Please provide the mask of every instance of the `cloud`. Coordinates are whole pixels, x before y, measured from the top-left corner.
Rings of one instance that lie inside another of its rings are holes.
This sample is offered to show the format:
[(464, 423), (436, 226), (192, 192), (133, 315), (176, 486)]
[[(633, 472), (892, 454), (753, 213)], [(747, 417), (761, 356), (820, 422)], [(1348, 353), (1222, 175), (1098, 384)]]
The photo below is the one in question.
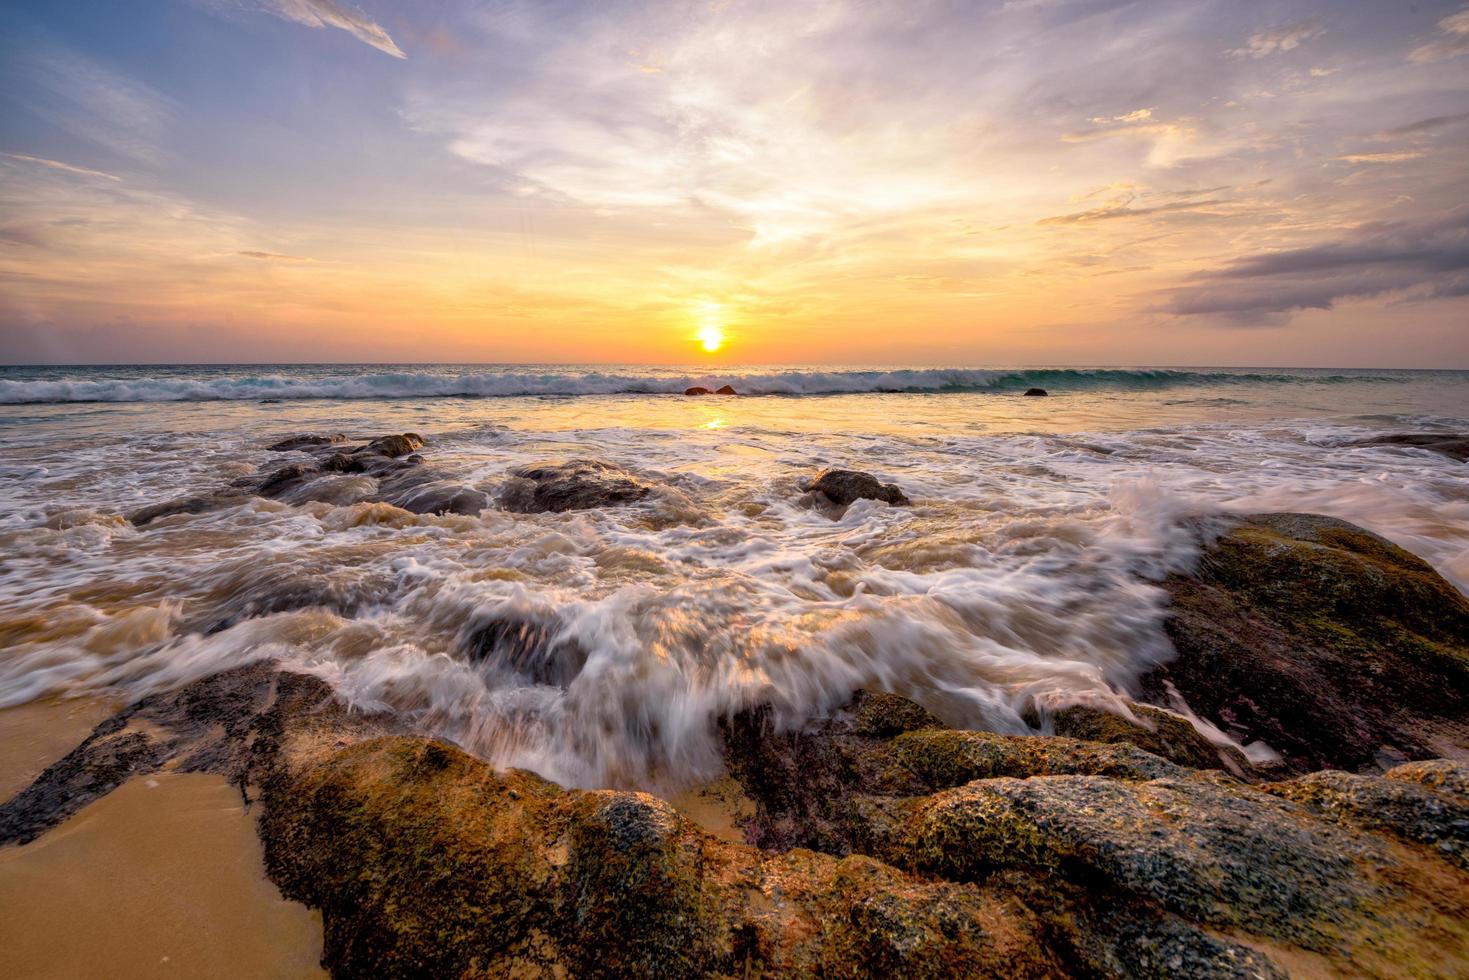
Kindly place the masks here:
[(313, 28), (332, 27), (343, 30), (372, 47), (396, 58), (406, 59), (406, 55), (383, 28), (360, 11), (332, 0), (270, 0), (269, 10), (284, 19)]
[(48, 42), (40, 42), (0, 51), (0, 83), (9, 99), (61, 130), (143, 164), (161, 164), (167, 158), (163, 148), (175, 115), (175, 102), (149, 86), (75, 49)]
[(1260, 59), (1275, 54), (1293, 50), (1310, 40), (1324, 34), (1324, 27), (1317, 21), (1306, 21), (1297, 24), (1276, 28), (1252, 35), (1247, 41), (1244, 47), (1227, 52), (1231, 57), (1238, 58)]
[(4, 153), (3, 156), (13, 159), (38, 165), (51, 169), (79, 175), (101, 178), (113, 181), (121, 181), (120, 177), (101, 171), (85, 168), (46, 158), (37, 157), (24, 154)]
[(1378, 141), (1386, 141), (1408, 136), (1414, 136), (1450, 127), (1469, 120), (1469, 112), (1459, 114), (1438, 116), (1423, 119), (1401, 126), (1382, 131), (1374, 135), (1372, 139)]
[(1385, 152), (1347, 155), (1336, 158), (1341, 161), (1353, 163), (1379, 163), (1383, 164), (1405, 162), (1421, 158), (1425, 155), (1423, 151), (1414, 150), (1410, 151)]
[(264, 261), (297, 262), (312, 262), (310, 258), (268, 251), (250, 250), (241, 250), (237, 254), (244, 257)]
[(1177, 212), (1191, 212), (1210, 213), (1210, 208), (1226, 203), (1219, 200), (1208, 199), (1199, 201), (1187, 201), (1137, 208), (1124, 205), (1110, 205), (1081, 212), (1043, 218), (1037, 222), (1039, 226), (1094, 223), (1098, 221), (1142, 217)]
[(1426, 63), (1452, 58), (1469, 52), (1469, 7), (1438, 22), (1438, 30), (1443, 36), (1415, 49), (1410, 53), (1409, 58), (1413, 63)]
[(1428, 222), (1382, 222), (1365, 225), (1343, 240), (1305, 248), (1268, 252), (1236, 259), (1221, 268), (1196, 276), (1198, 283), (1171, 291), (1163, 309), (1178, 315), (1214, 315), (1242, 322), (1278, 322), (1283, 315), (1302, 309), (1330, 309), (1340, 300), (1408, 291), (1418, 298), (1461, 296), (1469, 292), (1469, 209), (1461, 209), (1442, 219)]

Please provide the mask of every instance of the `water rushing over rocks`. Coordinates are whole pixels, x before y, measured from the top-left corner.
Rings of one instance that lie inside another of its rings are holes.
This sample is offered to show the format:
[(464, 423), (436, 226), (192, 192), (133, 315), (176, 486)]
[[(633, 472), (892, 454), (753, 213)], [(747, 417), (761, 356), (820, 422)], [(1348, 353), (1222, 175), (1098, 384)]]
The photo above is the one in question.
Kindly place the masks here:
[[(1176, 404), (1219, 387), (1252, 398), (1249, 377), (1190, 388), (1188, 374), (1127, 394), (1056, 391), (1045, 401), (987, 393), (700, 400), (660, 396), (154, 405), (57, 406), (6, 409), (1, 474), (0, 705), (78, 691), (136, 697), (258, 659), (279, 662), (326, 679), (350, 705), (394, 712), (417, 730), (448, 738), (497, 765), (526, 767), (566, 785), (678, 788), (719, 773), (718, 720), (763, 703), (786, 725), (823, 714), (863, 686), (906, 693), (951, 724), (1024, 734), (1070, 703), (1117, 710), (1174, 651), (1166, 630), (1167, 576), (1192, 569), (1200, 541), (1194, 521), (1265, 510), (1312, 510), (1352, 520), (1419, 554), (1462, 590), (1469, 581), (1469, 485), (1462, 462), (1427, 445), (1360, 442), (1404, 429), (1450, 436), (1455, 420), (1395, 416), (1255, 421), (1258, 408)], [(825, 470), (858, 472), (878, 490), (831, 496), (807, 491)], [(1266, 733), (1223, 725), (1220, 735), (1264, 754), (1281, 750)], [(1351, 396), (1397, 399), (1411, 382), (1372, 380)], [(1347, 384), (1316, 379), (1289, 388), (1308, 401)]]
[(7, 452), (0, 466), (0, 707), (81, 693), (126, 705), (0, 808), (0, 846), (39, 841), (87, 804), (152, 773), (223, 775), (258, 814), (268, 873), (286, 896), (322, 910), (326, 964), (336, 976), (504, 975), (1231, 976), (1455, 974), (1469, 961), (1469, 772), (1469, 475), (1458, 451), (1469, 420), (1393, 414), (1263, 419), (1264, 404), (1228, 407), (1171, 384), (1126, 405), (1108, 396), (870, 395), (810, 399), (645, 397), (353, 403), (14, 409), (0, 411)]

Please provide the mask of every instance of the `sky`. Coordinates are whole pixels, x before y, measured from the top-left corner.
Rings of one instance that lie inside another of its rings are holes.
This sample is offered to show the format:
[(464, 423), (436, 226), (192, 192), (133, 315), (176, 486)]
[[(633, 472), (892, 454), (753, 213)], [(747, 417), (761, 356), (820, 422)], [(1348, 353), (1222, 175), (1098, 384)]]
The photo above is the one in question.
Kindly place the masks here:
[(0, 362), (483, 362), (1281, 365), (1469, 368), (1469, 3), (1369, 0), (819, 0), (662, 2), (535, 0), (136, 0), (0, 1)]

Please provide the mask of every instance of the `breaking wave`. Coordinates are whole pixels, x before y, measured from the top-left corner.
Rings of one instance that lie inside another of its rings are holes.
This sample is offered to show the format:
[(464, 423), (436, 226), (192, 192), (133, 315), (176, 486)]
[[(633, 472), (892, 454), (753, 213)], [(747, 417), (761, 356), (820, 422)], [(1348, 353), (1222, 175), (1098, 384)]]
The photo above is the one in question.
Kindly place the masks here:
[(766, 372), (713, 374), (677, 369), (629, 369), (625, 372), (569, 368), (487, 367), (431, 367), (391, 370), (375, 367), (302, 367), (266, 370), (243, 368), (171, 368), (125, 369), (89, 368), (25, 369), (20, 377), (0, 377), (0, 404), (338, 399), (412, 399), (416, 398), (676, 394), (696, 385), (714, 390), (728, 383), (741, 394), (790, 396), (868, 393), (947, 393), (1014, 392), (1037, 386), (1055, 391), (1132, 390), (1253, 385), (1322, 385), (1370, 382), (1389, 383), (1409, 381), (1423, 372), (1350, 372), (1095, 368), (1091, 369), (899, 369), (775, 370)]

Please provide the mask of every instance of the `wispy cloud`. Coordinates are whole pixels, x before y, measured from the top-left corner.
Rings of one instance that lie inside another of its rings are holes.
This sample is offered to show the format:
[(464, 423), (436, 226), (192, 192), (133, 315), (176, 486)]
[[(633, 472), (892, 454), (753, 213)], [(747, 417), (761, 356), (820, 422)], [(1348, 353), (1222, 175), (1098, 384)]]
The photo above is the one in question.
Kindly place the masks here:
[(7, 95), (33, 113), (73, 136), (90, 141), (111, 152), (145, 164), (160, 164), (165, 157), (164, 143), (175, 114), (175, 103), (156, 89), (73, 48), (51, 43), (39, 43), (5, 53), (0, 68), (5, 68)]
[(1274, 28), (1250, 36), (1243, 47), (1227, 52), (1231, 57), (1254, 59), (1264, 58), (1274, 54), (1292, 51), (1306, 42), (1322, 35), (1325, 29), (1318, 21), (1306, 21), (1287, 26)]
[(1357, 154), (1346, 155), (1336, 158), (1344, 162), (1364, 164), (1388, 164), (1405, 162), (1420, 159), (1425, 155), (1423, 151), (1418, 150), (1404, 151)]
[(268, 251), (254, 250), (241, 250), (236, 253), (240, 256), (262, 261), (297, 262), (311, 262), (312, 260), (306, 257)]
[(1213, 199), (1196, 201), (1185, 201), (1142, 207), (1132, 207), (1127, 205), (1107, 206), (1069, 214), (1044, 218), (1036, 222), (1040, 226), (1074, 224), (1086, 224), (1107, 220), (1137, 218), (1180, 212), (1197, 212), (1212, 213), (1224, 201)]
[(296, 23), (315, 28), (333, 27), (347, 32), (369, 46), (399, 59), (405, 59), (406, 55), (383, 28), (361, 11), (333, 0), (268, 0), (267, 8), (280, 17)]
[(1469, 53), (1469, 6), (1462, 10), (1439, 21), (1437, 27), (1441, 36), (1436, 39), (1413, 50), (1410, 54), (1410, 60), (1416, 63), (1427, 63), (1455, 57)]
[(1433, 132), (1451, 127), (1469, 121), (1469, 112), (1430, 117), (1400, 126), (1387, 129), (1373, 135), (1372, 140), (1385, 141)]
[(121, 181), (120, 177), (109, 173), (77, 166), (56, 160), (23, 154), (7, 153), (2, 154), (8, 158), (82, 176), (101, 178), (112, 181)]

